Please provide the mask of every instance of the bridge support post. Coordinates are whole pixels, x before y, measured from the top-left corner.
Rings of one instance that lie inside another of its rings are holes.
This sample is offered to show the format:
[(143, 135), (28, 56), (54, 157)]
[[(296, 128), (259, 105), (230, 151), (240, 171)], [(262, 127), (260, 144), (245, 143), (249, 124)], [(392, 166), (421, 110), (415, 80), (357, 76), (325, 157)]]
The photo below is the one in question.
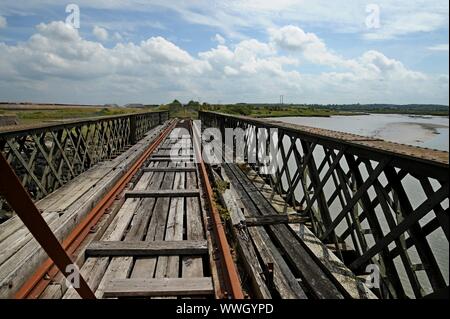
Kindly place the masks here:
[(134, 115), (130, 116), (130, 144), (134, 145), (137, 141), (137, 133), (136, 135), (137, 128), (136, 121), (137, 123), (136, 117), (137, 116)]

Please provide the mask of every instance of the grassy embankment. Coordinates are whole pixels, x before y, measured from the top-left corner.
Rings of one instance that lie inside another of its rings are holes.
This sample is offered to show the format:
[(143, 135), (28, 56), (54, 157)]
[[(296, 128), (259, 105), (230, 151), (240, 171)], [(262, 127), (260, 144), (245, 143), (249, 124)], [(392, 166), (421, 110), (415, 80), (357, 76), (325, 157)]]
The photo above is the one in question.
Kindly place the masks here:
[(329, 109), (322, 109), (310, 107), (291, 107), (287, 106), (273, 107), (257, 107), (249, 105), (222, 105), (218, 106), (214, 106), (206, 107), (203, 109), (230, 114), (242, 115), (256, 117), (301, 117), (305, 116), (312, 117), (310, 116), (319, 117), (327, 117), (335, 115), (348, 115), (361, 114), (357, 113), (348, 111), (341, 111)]
[(21, 108), (1, 107), (0, 105), (0, 115), (14, 115), (17, 117), (18, 123), (17, 127), (24, 127), (56, 123), (66, 121), (77, 120), (94, 117), (108, 116), (132, 114), (142, 112), (148, 111), (147, 109), (129, 108), (117, 108), (95, 107), (57, 107), (53, 108), (49, 107), (45, 107), (39, 108), (37, 105), (29, 108)]

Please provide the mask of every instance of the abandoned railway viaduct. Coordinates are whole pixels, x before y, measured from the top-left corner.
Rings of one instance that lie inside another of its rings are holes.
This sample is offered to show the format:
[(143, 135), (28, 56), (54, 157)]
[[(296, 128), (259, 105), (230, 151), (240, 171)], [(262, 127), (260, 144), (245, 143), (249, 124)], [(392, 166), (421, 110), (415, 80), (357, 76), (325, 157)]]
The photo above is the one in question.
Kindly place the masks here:
[[(411, 298), (445, 297), (448, 292), (448, 222), (449, 198), (448, 153), (398, 144), (377, 139), (260, 119), (209, 112), (199, 112), (202, 129), (215, 128), (225, 136), (225, 128), (241, 128), (245, 133), (238, 146), (245, 150), (240, 162), (222, 161), (236, 152), (236, 143), (230, 148), (217, 139), (205, 141), (215, 147), (216, 165), (204, 160), (200, 127), (187, 120), (170, 119), (167, 111), (101, 118), (0, 133), (0, 188), (2, 209), (16, 211), (13, 216), (0, 224), (0, 298), (97, 298), (150, 297), (253, 298), (330, 298), (334, 299)], [(272, 144), (275, 150), (270, 156), (277, 169), (266, 172), (264, 159)], [(447, 247), (447, 261), (438, 253), (441, 246)], [(65, 277), (78, 279), (68, 286)]]

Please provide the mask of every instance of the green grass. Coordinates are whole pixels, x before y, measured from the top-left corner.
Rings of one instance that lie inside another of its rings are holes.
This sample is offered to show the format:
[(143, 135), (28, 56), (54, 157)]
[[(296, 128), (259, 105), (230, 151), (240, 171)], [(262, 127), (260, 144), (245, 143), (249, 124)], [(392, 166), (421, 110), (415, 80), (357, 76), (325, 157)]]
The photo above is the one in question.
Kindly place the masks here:
[(186, 110), (184, 110), (170, 111), (170, 117), (175, 118), (183, 118), (198, 119), (198, 112), (194, 110), (190, 109)]
[(67, 120), (73, 120), (104, 116), (110, 116), (132, 114), (147, 111), (146, 109), (118, 108), (91, 108), (85, 107), (73, 108), (68, 108), (51, 110), (47, 109), (43, 110), (36, 109), (28, 110), (0, 110), (0, 114), (16, 115), (20, 125), (37, 125), (56, 121)]
[(305, 116), (312, 117), (327, 117), (335, 115), (352, 115), (357, 113), (352, 112), (348, 112), (340, 111), (329, 109), (321, 109), (309, 107), (256, 107), (249, 105), (222, 105), (218, 106), (210, 106), (206, 109), (208, 110), (235, 115), (242, 115), (256, 117), (300, 117)]

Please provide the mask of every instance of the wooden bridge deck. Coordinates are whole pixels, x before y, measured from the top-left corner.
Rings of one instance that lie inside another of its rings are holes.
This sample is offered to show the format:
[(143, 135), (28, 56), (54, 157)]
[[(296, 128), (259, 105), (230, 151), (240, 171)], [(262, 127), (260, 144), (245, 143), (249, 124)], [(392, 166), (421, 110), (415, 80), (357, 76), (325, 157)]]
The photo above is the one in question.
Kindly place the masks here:
[[(87, 258), (82, 266), (81, 271), (98, 298), (116, 297), (185, 296), (195, 295), (214, 296), (214, 292), (209, 259), (208, 243), (204, 226), (205, 213), (200, 200), (198, 173), (193, 163), (183, 160), (175, 162), (166, 160), (170, 157), (170, 148), (181, 141), (177, 138), (168, 137), (152, 155), (149, 162), (133, 185), (125, 194), (125, 199), (115, 218), (108, 226), (100, 240), (88, 247), (86, 251)], [(75, 290), (69, 289), (62, 298), (76, 298), (77, 294)], [(137, 247), (142, 247), (142, 243), (149, 244), (136, 253)], [(191, 144), (190, 138), (186, 137), (183, 142)], [(189, 195), (182, 191), (194, 191)], [(126, 196), (130, 193), (135, 193), (135, 196)], [(103, 246), (103, 251), (99, 251)]]

